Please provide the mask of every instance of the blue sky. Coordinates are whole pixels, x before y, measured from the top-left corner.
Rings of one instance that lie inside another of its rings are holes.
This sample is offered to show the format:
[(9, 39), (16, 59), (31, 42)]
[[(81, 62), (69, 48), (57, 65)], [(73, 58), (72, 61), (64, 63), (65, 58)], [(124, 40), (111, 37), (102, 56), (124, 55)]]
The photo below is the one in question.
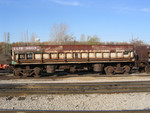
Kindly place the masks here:
[(76, 38), (76, 40), (80, 40), (80, 35), (85, 33), (85, 36), (89, 35), (93, 35), (95, 34), (99, 36), (101, 41), (105, 42), (108, 41), (117, 41), (121, 42), (125, 41), (127, 42), (131, 40), (131, 35), (133, 32), (133, 37), (138, 38), (143, 41), (150, 44), (150, 0), (0, 0), (0, 41), (4, 41), (4, 32), (10, 32), (10, 36), (11, 42), (21, 41), (21, 34), (26, 32), (27, 28), (29, 33), (29, 37), (31, 37), (31, 34), (34, 33), (39, 37), (41, 41), (46, 41), (50, 40), (50, 32), (53, 25), (54, 24), (66, 23), (69, 27), (69, 33), (73, 33)]

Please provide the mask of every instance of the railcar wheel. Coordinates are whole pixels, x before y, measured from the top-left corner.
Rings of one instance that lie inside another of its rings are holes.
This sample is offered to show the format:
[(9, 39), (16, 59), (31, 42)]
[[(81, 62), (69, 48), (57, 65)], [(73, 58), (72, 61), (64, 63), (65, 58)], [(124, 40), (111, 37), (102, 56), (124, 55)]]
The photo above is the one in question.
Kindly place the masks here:
[(73, 73), (76, 71), (75, 67), (70, 67), (70, 72)]
[(150, 73), (150, 65), (149, 65), (145, 67), (145, 71), (146, 73)]
[(122, 68), (124, 68), (124, 72), (125, 74), (129, 74), (130, 70), (131, 70), (129, 66), (127, 65), (126, 65)]
[(107, 66), (105, 69), (106, 76), (107, 75), (112, 75), (114, 72), (114, 67), (110, 66)]
[(20, 77), (21, 68), (18, 68), (14, 69), (14, 76), (18, 78)]
[(35, 67), (34, 70), (34, 75), (35, 73), (34, 77), (36, 78), (40, 77), (40, 75), (41, 69), (39, 67)]

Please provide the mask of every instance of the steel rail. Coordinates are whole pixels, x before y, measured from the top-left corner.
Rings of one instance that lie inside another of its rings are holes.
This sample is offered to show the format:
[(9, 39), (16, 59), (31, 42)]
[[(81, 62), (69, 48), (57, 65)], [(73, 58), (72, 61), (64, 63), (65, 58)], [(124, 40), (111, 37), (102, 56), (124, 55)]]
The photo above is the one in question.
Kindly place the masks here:
[(150, 81), (132, 81), (130, 82), (106, 82), (96, 83), (98, 82), (92, 83), (55, 83), (34, 83), (25, 84), (27, 83), (19, 84), (0, 84), (0, 96), (8, 95), (12, 95), (29, 94), (85, 94), (102, 93), (125, 93), (142, 92), (150, 92)]
[[(80, 72), (73, 73), (65, 72), (61, 72), (57, 71), (59, 72), (55, 72), (55, 74), (43, 74), (41, 75), (40, 79), (45, 78), (55, 78), (60, 77), (60, 78), (75, 77), (83, 77), (81, 76), (86, 77), (128, 77), (132, 76), (131, 77), (135, 76), (139, 77), (137, 76), (141, 77), (150, 76), (150, 74), (145, 74), (147, 73), (143, 74), (142, 73), (136, 74), (137, 73), (129, 74), (121, 74), (109, 75), (97, 73), (89, 72), (85, 72), (87, 71), (83, 72), (82, 71)], [(0, 79), (8, 79), (6, 78), (11, 79), (20, 79), (20, 78), (22, 79), (23, 77), (17, 78), (19, 77), (11, 76), (7, 76), (8, 74), (12, 74), (14, 73), (7, 70), (0, 70)], [(35, 77), (25, 77), (27, 78), (23, 78), (26, 79), (32, 79)], [(5, 77), (5, 78), (2, 77), (6, 76)], [(39, 79), (39, 78), (35, 78), (38, 79)]]
[(52, 111), (44, 110), (46, 111), (42, 110), (41, 111), (39, 110), (0, 110), (0, 113), (7, 113), (5, 112), (10, 113), (90, 113), (88, 112), (93, 113), (150, 113), (150, 111), (146, 110), (148, 111), (142, 110), (136, 110), (130, 111), (132, 110), (122, 111)]
[(100, 77), (104, 78), (103, 77), (110, 78), (114, 77), (112, 78), (123, 77), (150, 77), (150, 74), (144, 74), (146, 75), (138, 74), (133, 75), (129, 74), (125, 74), (127, 75), (123, 74), (111, 75), (107, 75), (93, 74), (86, 74), (88, 75), (84, 74), (86, 75), (82, 74), (70, 74), (68, 75), (64, 74), (64, 75), (62, 74), (58, 75), (60, 74), (56, 75), (58, 74), (54, 75), (45, 75), (38, 78), (30, 77), (21, 77), (9, 76), (8, 77), (6, 73), (0, 73), (0, 80), (4, 80), (19, 79), (37, 79), (35, 80), (42, 79), (59, 79), (64, 78), (79, 77), (93, 77), (97, 78), (95, 77), (102, 78)]

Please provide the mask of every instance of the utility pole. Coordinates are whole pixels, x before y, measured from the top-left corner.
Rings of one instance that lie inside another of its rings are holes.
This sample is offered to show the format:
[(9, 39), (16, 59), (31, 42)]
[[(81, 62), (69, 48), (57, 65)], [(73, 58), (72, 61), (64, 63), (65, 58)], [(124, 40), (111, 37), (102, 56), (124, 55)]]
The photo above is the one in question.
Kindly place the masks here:
[(25, 43), (24, 42), (23, 33), (21, 33), (21, 42)]
[(8, 31), (7, 36), (7, 55), (10, 55), (10, 33)]
[(6, 37), (6, 32), (4, 32), (4, 38), (5, 50), (5, 56), (7, 52), (6, 47), (7, 49), (6, 44), (6, 39), (7, 35)]
[(27, 43), (26, 33), (24, 34), (25, 40), (25, 46)]
[(28, 45), (28, 28), (26, 33), (27, 33), (26, 35), (27, 37), (27, 45)]
[(133, 31), (131, 34), (132, 39), (133, 41)]
[(5, 44), (5, 55), (10, 55), (10, 33), (8, 32), (9, 33), (4, 32), (4, 36)]

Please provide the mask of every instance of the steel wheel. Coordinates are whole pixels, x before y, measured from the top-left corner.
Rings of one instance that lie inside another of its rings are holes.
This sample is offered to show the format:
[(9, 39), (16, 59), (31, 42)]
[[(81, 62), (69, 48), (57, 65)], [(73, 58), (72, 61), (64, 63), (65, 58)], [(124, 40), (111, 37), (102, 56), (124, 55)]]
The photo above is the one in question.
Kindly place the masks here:
[(15, 71), (13, 72), (15, 77), (20, 77), (21, 68), (17, 68), (13, 70)]
[(41, 76), (40, 75), (41, 69), (39, 67), (35, 67), (34, 69), (34, 73), (35, 75), (33, 76), (37, 78)]
[(150, 65), (149, 65), (145, 67), (145, 71), (146, 73), (150, 73)]
[(127, 65), (126, 65), (122, 68), (124, 68), (124, 73), (127, 73), (127, 75), (130, 71), (130, 67)]
[(107, 75), (112, 75), (114, 72), (114, 67), (110, 66), (107, 66), (105, 69), (106, 76)]

